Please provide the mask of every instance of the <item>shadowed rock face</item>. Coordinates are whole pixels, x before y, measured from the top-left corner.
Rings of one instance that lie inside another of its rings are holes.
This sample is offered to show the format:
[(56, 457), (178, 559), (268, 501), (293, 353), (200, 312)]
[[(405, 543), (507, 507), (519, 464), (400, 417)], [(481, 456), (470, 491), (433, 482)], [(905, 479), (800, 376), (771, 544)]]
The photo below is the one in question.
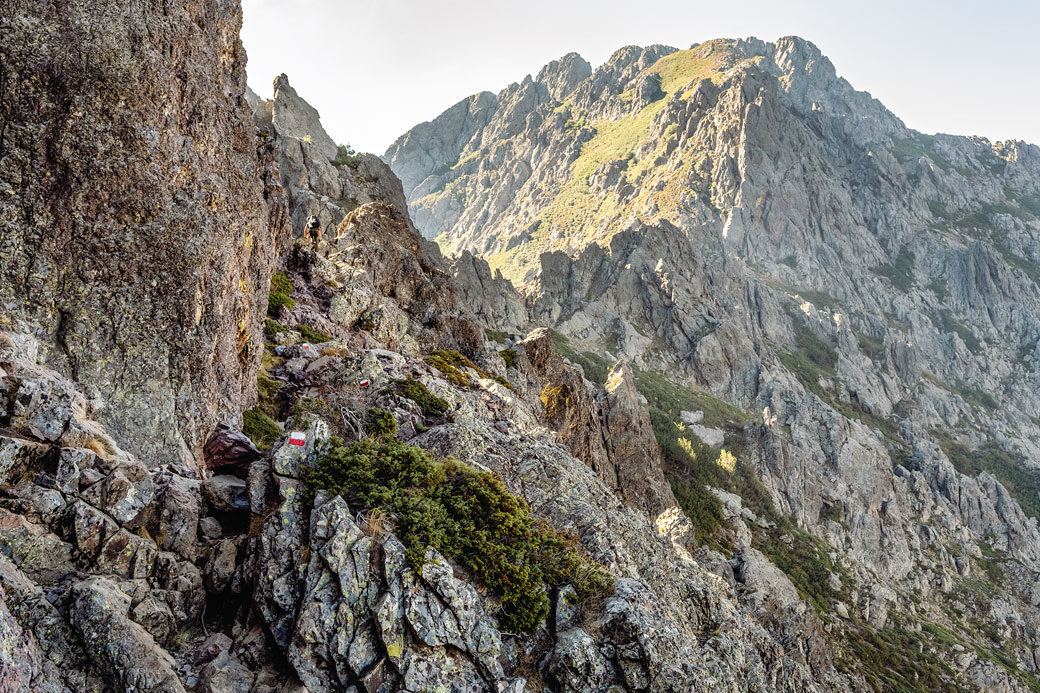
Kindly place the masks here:
[(270, 150), (260, 146), (245, 102), (244, 53), (238, 35), (242, 12), (237, 1), (199, 0), (162, 8), (122, 0), (93, 3), (7, 3), (0, 24), (0, 50), (3, 54), (0, 113), (0, 324), (30, 331), (40, 339), (47, 362), (77, 380), (103, 405), (98, 418), (147, 464), (197, 459), (210, 428), (221, 418), (235, 419), (255, 396), (254, 373), (261, 355), (260, 325), (266, 306), (268, 281), (286, 214)]

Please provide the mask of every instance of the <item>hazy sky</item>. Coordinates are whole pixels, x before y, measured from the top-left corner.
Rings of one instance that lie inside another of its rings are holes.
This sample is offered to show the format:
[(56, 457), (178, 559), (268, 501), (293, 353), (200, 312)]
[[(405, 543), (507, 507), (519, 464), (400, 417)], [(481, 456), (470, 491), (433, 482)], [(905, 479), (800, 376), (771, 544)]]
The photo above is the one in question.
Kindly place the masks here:
[(857, 2), (834, 0), (630, 0), (501, 2), (493, 0), (297, 0), (244, 0), (243, 40), (249, 56), (249, 83), (260, 96), (270, 97), (273, 78), (284, 71), (300, 95), (317, 108), (332, 139), (379, 154), (410, 127), (435, 116), (464, 97), (483, 90), (496, 92), (567, 52), (577, 51), (596, 67), (621, 45), (662, 43), (682, 48), (713, 38), (755, 36), (769, 41), (792, 33), (815, 42), (856, 89), (869, 91), (913, 128), (929, 133), (978, 134), (994, 139), (1016, 138), (1040, 144), (1040, 0), (920, 0)]

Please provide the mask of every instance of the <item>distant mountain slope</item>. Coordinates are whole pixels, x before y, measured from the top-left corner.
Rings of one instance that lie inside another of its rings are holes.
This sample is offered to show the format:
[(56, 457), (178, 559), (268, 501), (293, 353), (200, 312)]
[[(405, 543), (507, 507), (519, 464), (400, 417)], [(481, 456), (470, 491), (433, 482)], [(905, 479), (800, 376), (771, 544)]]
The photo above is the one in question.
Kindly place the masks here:
[[(824, 608), (854, 624), (867, 620), (883, 634), (940, 625), (955, 639), (925, 641), (952, 659), (952, 641), (979, 654), (962, 665), (981, 688), (1021, 685), (1037, 667), (1032, 652), (1040, 569), (1040, 472), (1040, 367), (1035, 349), (1040, 332), (1040, 149), (1031, 144), (916, 133), (866, 93), (854, 90), (812, 43), (791, 36), (775, 42), (716, 40), (682, 51), (660, 46), (623, 48), (596, 71), (573, 53), (496, 95), (477, 94), (402, 136), (383, 156), (402, 179), (416, 225), (449, 252), (470, 251), (523, 284), (532, 321), (555, 328), (591, 374), (598, 360), (620, 355), (634, 360), (644, 393), (658, 407), (659, 439), (676, 442), (677, 411), (661, 396), (657, 373), (686, 388), (702, 388), (745, 411), (748, 420), (726, 427), (726, 444), (763, 484), (779, 512), (853, 562), (854, 596)], [(718, 478), (675, 452), (670, 461), (673, 481), (737, 490), (747, 509), (755, 492), (735, 474)], [(819, 567), (804, 557), (784, 570), (805, 575)], [(1018, 683), (992, 683), (987, 661)]]

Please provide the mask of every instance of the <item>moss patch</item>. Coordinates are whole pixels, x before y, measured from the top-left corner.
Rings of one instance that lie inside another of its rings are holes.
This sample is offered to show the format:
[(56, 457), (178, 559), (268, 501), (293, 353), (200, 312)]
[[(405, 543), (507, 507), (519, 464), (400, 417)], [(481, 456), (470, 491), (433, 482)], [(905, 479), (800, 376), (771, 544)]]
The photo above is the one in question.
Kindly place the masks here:
[(513, 368), (518, 357), (518, 353), (513, 349), (503, 349), (499, 353), (508, 368)]
[(480, 378), (490, 379), (512, 389), (512, 384), (503, 377), (494, 375), (478, 367), (469, 359), (456, 350), (438, 350), (425, 357), (424, 361), (438, 370), (451, 382), (459, 387), (470, 387), (473, 383), (473, 379), (467, 369), (475, 371)]
[(243, 433), (250, 438), (259, 450), (266, 451), (284, 434), (282, 427), (260, 408), (254, 408), (243, 413)]

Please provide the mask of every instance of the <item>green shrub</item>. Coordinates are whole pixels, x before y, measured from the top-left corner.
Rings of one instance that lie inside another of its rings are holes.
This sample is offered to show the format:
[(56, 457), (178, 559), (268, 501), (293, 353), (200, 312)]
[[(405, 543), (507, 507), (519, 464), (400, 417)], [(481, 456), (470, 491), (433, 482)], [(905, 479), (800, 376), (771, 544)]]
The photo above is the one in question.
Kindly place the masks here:
[(278, 440), (284, 433), (283, 429), (266, 413), (259, 408), (254, 408), (243, 413), (243, 433), (250, 438), (259, 450), (264, 451), (269, 450), (274, 442)]
[[(705, 411), (705, 424), (734, 430), (741, 423), (744, 412), (709, 395), (676, 385), (659, 373), (637, 371), (637, 383), (650, 405), (651, 424), (665, 463), (665, 470), (677, 501), (692, 523), (698, 540), (724, 548), (726, 541), (718, 532), (723, 526), (722, 505), (707, 486), (723, 489), (740, 496), (743, 506), (771, 523), (774, 527), (767, 530), (754, 527), (753, 545), (767, 555), (773, 563), (787, 574), (803, 596), (819, 610), (829, 609), (835, 600), (842, 597), (830, 587), (829, 577), (832, 572), (843, 576), (847, 589), (850, 578), (846, 571), (832, 562), (827, 543), (801, 530), (777, 511), (771, 494), (748, 463), (723, 450), (711, 447), (689, 432), (678, 421), (679, 411), (699, 409)], [(827, 363), (827, 351), (815, 344), (808, 352)], [(731, 436), (726, 444), (734, 450), (739, 450), (740, 442)], [(791, 545), (780, 539), (785, 534), (791, 537)]]
[(271, 285), (271, 290), (280, 292), (286, 294), (291, 294), (294, 289), (293, 285), (284, 272), (272, 274)]
[(311, 343), (321, 343), (329, 341), (330, 339), (329, 335), (319, 330), (313, 328), (303, 323), (298, 323), (293, 329), (297, 330), (305, 340)]
[(905, 293), (911, 289), (915, 282), (913, 276), (913, 265), (915, 258), (914, 253), (903, 248), (898, 254), (894, 264), (882, 264), (870, 269), (876, 274), (888, 278), (895, 288)]
[(505, 332), (489, 328), (485, 328), (485, 333), (488, 339), (495, 342), (504, 343), (508, 341), (511, 337), (511, 335)]
[(276, 335), (281, 332), (286, 332), (292, 329), (281, 323), (270, 318), (265, 318), (264, 329), (265, 338), (269, 341), (273, 341)]
[(957, 380), (955, 390), (965, 401), (974, 406), (981, 407), (991, 410), (995, 410), (999, 407), (999, 403), (990, 394), (979, 388), (970, 386), (962, 380)]
[(1025, 458), (1019, 453), (1005, 451), (992, 441), (973, 450), (954, 441), (945, 434), (937, 433), (938, 442), (957, 471), (968, 476), (976, 476), (985, 470), (993, 475), (1019, 503), (1025, 513), (1030, 516), (1040, 519), (1040, 472), (1027, 466)]
[(365, 429), (368, 434), (377, 437), (387, 438), (395, 435), (397, 428), (397, 422), (391, 413), (385, 410), (375, 407), (367, 409), (367, 420), (365, 425)]
[[(830, 574), (846, 572), (831, 561), (830, 556), (831, 547), (823, 540), (801, 530), (789, 518), (782, 518), (780, 525), (776, 528), (757, 533), (753, 538), (752, 545), (768, 557), (770, 561), (784, 572), (795, 586), (803, 598), (808, 599), (819, 613), (831, 610), (835, 602), (844, 597), (830, 585)], [(844, 588), (848, 589), (847, 576)], [(785, 541), (782, 537), (786, 537), (791, 541)]]
[(940, 332), (945, 334), (950, 333), (956, 333), (972, 353), (978, 353), (981, 345), (978, 339), (972, 330), (954, 318), (952, 312), (948, 309), (939, 309), (937, 316), (936, 314), (929, 317)]
[(883, 361), (885, 354), (883, 339), (860, 333), (856, 336), (861, 351), (874, 362)]
[(272, 276), (269, 296), (268, 311), (268, 315), (272, 317), (278, 317), (279, 309), (284, 306), (291, 310), (295, 305), (295, 301), (289, 295), (293, 292), (293, 287), (287, 276), (283, 273), (277, 273)]
[(680, 507), (690, 520), (694, 527), (697, 540), (702, 543), (710, 536), (723, 526), (722, 506), (717, 496), (709, 490), (702, 484), (680, 480), (671, 481), (672, 491)]
[(281, 307), (285, 306), (286, 308), (291, 310), (295, 305), (295, 301), (284, 294), (277, 292), (271, 292), (269, 296), (268, 311), (268, 315), (277, 316)]
[(472, 376), (465, 369), (473, 369), (482, 378), (493, 380), (513, 390), (512, 384), (503, 377), (494, 375), (475, 365), (471, 360), (455, 350), (438, 350), (425, 357), (424, 361), (438, 370), (451, 382), (459, 387), (467, 387), (472, 385)]
[(394, 532), (405, 546), (409, 565), (421, 572), (426, 547), (432, 547), (460, 564), (501, 600), (500, 624), (506, 631), (532, 632), (550, 611), (546, 586), (572, 584), (581, 599), (606, 593), (613, 583), (609, 575), (579, 554), (575, 538), (561, 534), (531, 516), (524, 500), (507, 492), (499, 478), (491, 473), (478, 471), (452, 460), (436, 462), (427, 451), (391, 439), (378, 442), (368, 439), (346, 446), (336, 439), (330, 452), (323, 456), (307, 480), (312, 488), (322, 488), (344, 497), (352, 507), (367, 511), (378, 510), (394, 517)]
[(257, 379), (258, 399), (257, 408), (259, 409), (269, 417), (273, 419), (277, 413), (277, 408), (275, 402), (275, 397), (278, 390), (281, 386), (282, 382), (268, 375), (266, 371), (262, 369), (257, 372)]
[(859, 661), (861, 672), (874, 689), (880, 691), (921, 692), (957, 690), (953, 683), (956, 679), (956, 675), (943, 658), (933, 651), (934, 636), (931, 632), (921, 633), (900, 628), (887, 628), (876, 631), (869, 628), (850, 628), (845, 631), (848, 646)]
[(404, 397), (415, 401), (420, 407), (426, 416), (438, 417), (443, 416), (450, 406), (448, 402), (430, 392), (423, 383), (413, 378), (396, 381), (399, 386), (399, 394)]
[(918, 160), (922, 156), (928, 158), (945, 171), (949, 171), (953, 167), (952, 163), (937, 153), (934, 148), (935, 144), (935, 136), (916, 133), (907, 138), (901, 138), (889, 135), (892, 141), (890, 151), (900, 164)]
[(826, 291), (821, 291), (806, 289), (799, 289), (798, 294), (806, 301), (808, 301), (819, 309), (823, 309), (840, 305), (838, 301)]
[(821, 379), (826, 380), (834, 377), (838, 358), (837, 353), (830, 341), (820, 338), (806, 323), (805, 317), (788, 307), (788, 313), (792, 320), (792, 326), (796, 339), (797, 349), (792, 352), (780, 352), (779, 357), (783, 365), (809, 390), (825, 401), (832, 402), (832, 398), (819, 383)]
[(554, 350), (561, 356), (574, 363), (581, 365), (584, 371), (586, 380), (598, 385), (603, 385), (606, 381), (611, 364), (607, 359), (591, 351), (579, 352), (569, 345), (569, 341), (564, 335), (554, 330), (550, 330), (551, 339)]
[(997, 243), (996, 247), (1008, 264), (1022, 271), (1035, 283), (1040, 283), (1040, 266), (1012, 252), (1007, 246), (1002, 243)]
[(518, 358), (518, 353), (513, 349), (505, 349), (498, 352), (503, 359), (506, 364), (507, 368), (513, 368), (517, 358)]
[(747, 414), (739, 408), (717, 398), (702, 390), (675, 384), (660, 372), (652, 371), (636, 370), (634, 374), (637, 388), (642, 395), (647, 398), (649, 406), (670, 415), (672, 421), (677, 421), (681, 411), (704, 411), (703, 424), (708, 427), (727, 429), (732, 431), (741, 429), (748, 418)]

